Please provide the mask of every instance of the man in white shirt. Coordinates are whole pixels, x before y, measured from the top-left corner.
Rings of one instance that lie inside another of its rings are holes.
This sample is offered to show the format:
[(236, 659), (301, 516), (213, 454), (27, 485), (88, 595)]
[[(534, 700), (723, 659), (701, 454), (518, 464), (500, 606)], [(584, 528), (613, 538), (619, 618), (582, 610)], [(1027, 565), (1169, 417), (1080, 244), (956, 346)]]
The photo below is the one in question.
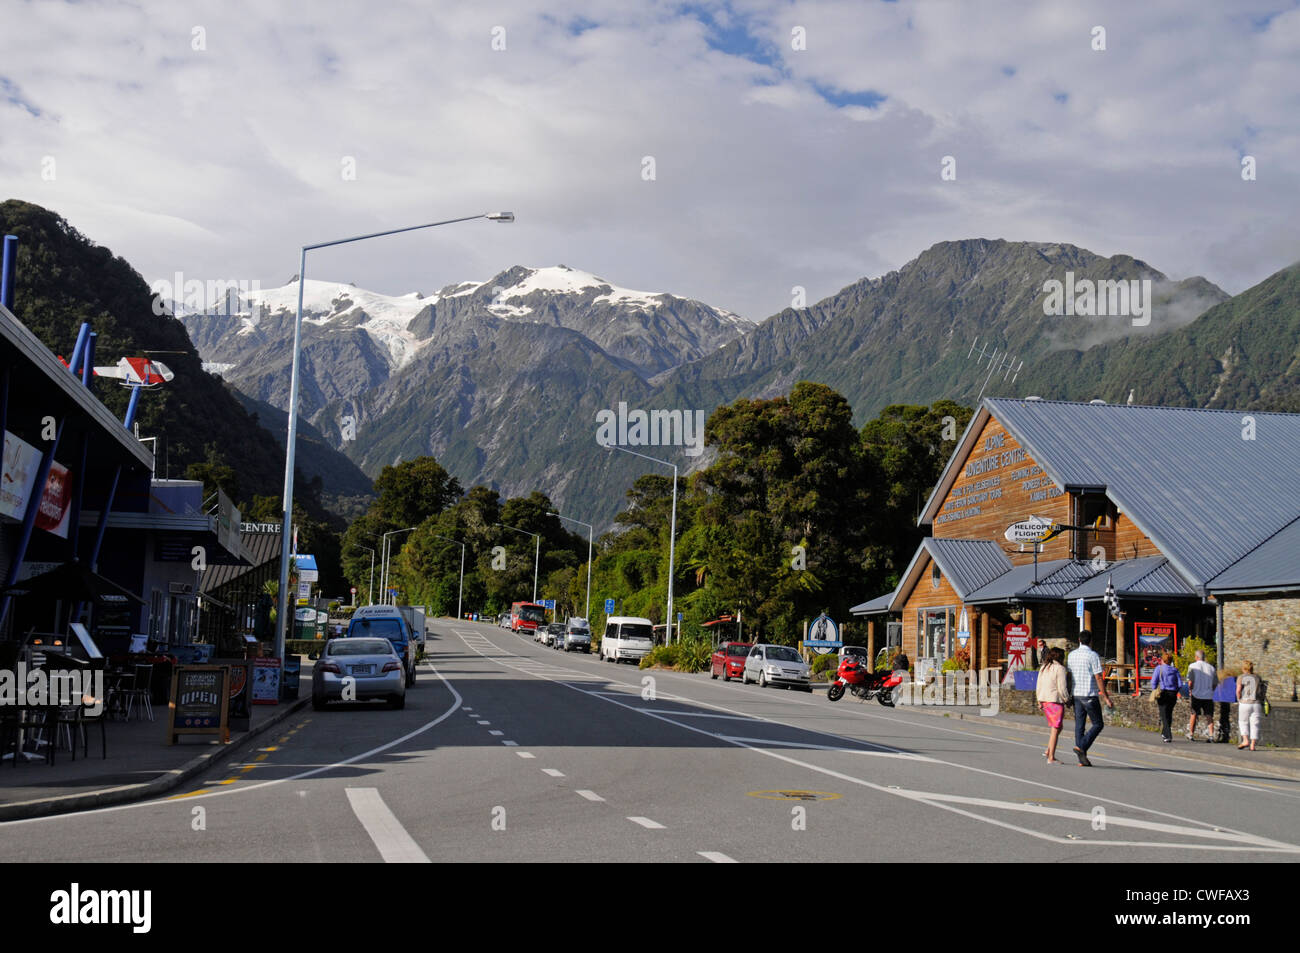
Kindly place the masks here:
[(1203, 650), (1196, 650), (1195, 661), (1188, 667), (1187, 678), (1190, 685), (1191, 707), (1191, 714), (1186, 736), (1187, 740), (1194, 740), (1198, 715), (1206, 716), (1207, 734), (1207, 741), (1213, 741), (1214, 690), (1217, 686), (1217, 673), (1214, 667), (1205, 661)]
[[(1107, 692), (1102, 678), (1103, 668), (1099, 656), (1091, 647), (1092, 634), (1085, 628), (1078, 633), (1078, 647), (1067, 656), (1067, 665), (1072, 681), (1076, 744), (1074, 750), (1080, 766), (1091, 767), (1087, 752), (1104, 726), (1101, 707), (1101, 699), (1105, 701), (1107, 708), (1113, 710), (1113, 704)], [(1084, 730), (1085, 719), (1092, 722), (1086, 734)]]

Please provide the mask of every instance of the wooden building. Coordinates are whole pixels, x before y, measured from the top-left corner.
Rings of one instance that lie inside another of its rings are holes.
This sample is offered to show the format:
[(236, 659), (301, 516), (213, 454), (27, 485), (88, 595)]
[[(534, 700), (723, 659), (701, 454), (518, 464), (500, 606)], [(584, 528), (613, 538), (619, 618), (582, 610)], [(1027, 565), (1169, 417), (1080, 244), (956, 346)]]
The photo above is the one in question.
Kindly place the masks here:
[[(1136, 634), (1169, 632), (1218, 644), (1221, 665), (1252, 659), (1257, 671), (1292, 688), (1286, 667), (1300, 635), (1300, 415), (991, 398), (984, 401), (960, 440), (917, 523), (929, 530), (895, 590), (855, 607), (853, 613), (875, 621), (885, 614), (901, 616), (903, 649), (915, 659), (947, 659), (964, 646), (975, 668), (994, 667), (1005, 661), (1004, 628), (1012, 623), (1027, 624), (1034, 639), (1068, 643), (1082, 626), (1094, 632), (1094, 646), (1106, 659), (1132, 663)], [(1040, 545), (1008, 541), (1009, 527), (1036, 519), (1066, 528)], [(1122, 613), (1116, 618), (1106, 609), (1108, 585)]]

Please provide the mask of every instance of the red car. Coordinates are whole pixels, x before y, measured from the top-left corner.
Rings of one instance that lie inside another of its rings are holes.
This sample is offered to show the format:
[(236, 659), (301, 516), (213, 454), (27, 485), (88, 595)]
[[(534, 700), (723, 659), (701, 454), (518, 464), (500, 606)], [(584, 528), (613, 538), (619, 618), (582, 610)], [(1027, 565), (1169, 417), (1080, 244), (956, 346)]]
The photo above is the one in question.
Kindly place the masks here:
[(716, 679), (721, 675), (724, 681), (741, 677), (747, 655), (752, 647), (753, 643), (731, 642), (722, 642), (712, 654), (711, 665), (711, 678)]

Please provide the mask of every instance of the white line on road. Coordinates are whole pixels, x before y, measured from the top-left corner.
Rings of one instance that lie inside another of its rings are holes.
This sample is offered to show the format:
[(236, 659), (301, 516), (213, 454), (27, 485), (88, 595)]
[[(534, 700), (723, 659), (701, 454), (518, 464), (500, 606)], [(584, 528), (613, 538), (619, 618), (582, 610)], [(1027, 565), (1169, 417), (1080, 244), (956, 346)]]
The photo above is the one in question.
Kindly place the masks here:
[(723, 853), (714, 851), (699, 851), (698, 854), (708, 860), (715, 863), (737, 863), (739, 862)]
[(488, 732), (492, 736), (501, 736), (504, 734), (503, 730), (492, 729)]
[(502, 744), (506, 746), (517, 747), (517, 742), (510, 740), (503, 740)]
[(638, 816), (630, 816), (626, 819), (648, 829), (665, 829), (663, 825), (646, 817)]
[(382, 799), (376, 788), (349, 788), (345, 790), (350, 805), (386, 863), (430, 863), (429, 859), (407, 832)]
[(524, 759), (533, 759), (536, 757), (532, 753), (524, 751), (517, 751), (518, 756)]
[(546, 768), (541, 770), (550, 777), (559, 778), (566, 777), (563, 773), (556, 769), (550, 768)]
[(581, 789), (574, 792), (582, 797), (590, 801), (597, 802), (602, 802), (606, 800), (592, 791), (583, 789)]

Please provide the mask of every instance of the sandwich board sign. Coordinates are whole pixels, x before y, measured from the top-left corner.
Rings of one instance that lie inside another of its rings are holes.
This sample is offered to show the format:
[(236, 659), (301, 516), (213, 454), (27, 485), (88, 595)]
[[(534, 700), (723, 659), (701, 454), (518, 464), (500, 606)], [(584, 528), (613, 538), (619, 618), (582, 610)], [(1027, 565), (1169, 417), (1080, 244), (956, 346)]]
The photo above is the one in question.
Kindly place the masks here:
[(223, 743), (229, 743), (228, 713), (230, 700), (228, 687), (229, 669), (221, 665), (179, 665), (173, 670), (168, 719), (168, 745), (175, 745), (179, 734), (217, 734)]

